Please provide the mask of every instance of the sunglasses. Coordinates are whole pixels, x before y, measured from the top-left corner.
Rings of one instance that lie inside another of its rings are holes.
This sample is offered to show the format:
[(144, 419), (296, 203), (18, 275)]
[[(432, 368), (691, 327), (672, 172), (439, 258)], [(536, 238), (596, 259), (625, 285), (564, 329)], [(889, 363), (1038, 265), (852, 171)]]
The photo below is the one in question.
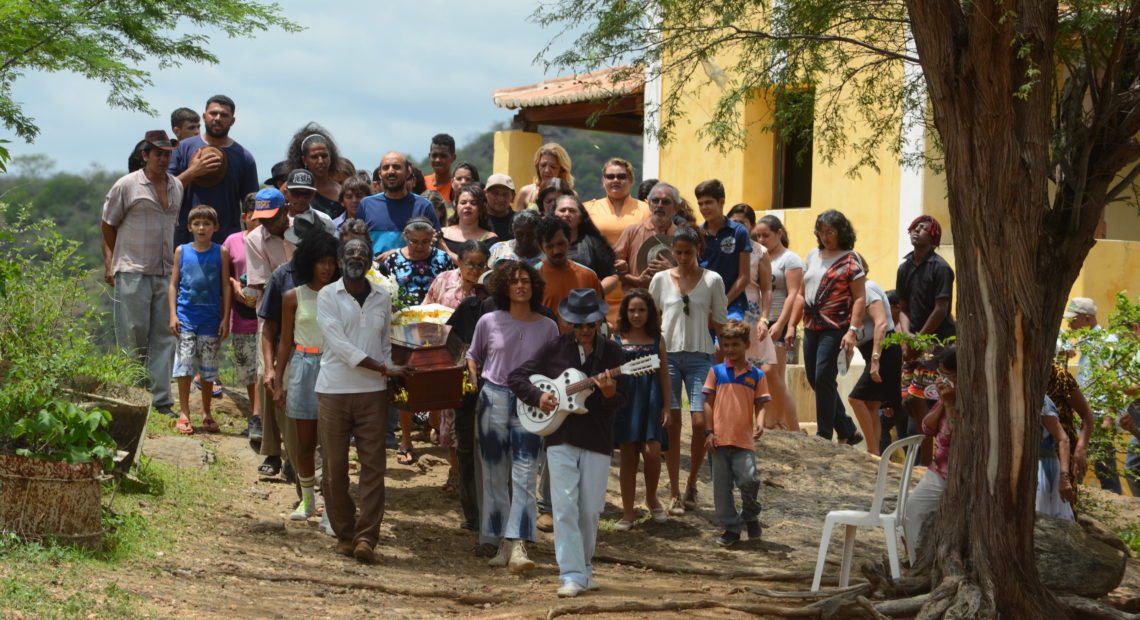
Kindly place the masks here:
[(628, 179), (628, 175), (625, 173), (608, 173), (603, 176), (607, 180), (624, 180)]
[(652, 198), (648, 200), (650, 204), (673, 204), (674, 201), (670, 198)]
[(598, 326), (599, 322), (595, 321), (590, 323), (571, 323), (570, 326), (574, 329), (592, 329)]
[(686, 316), (690, 315), (690, 299), (688, 294), (682, 295), (683, 307), (683, 311)]

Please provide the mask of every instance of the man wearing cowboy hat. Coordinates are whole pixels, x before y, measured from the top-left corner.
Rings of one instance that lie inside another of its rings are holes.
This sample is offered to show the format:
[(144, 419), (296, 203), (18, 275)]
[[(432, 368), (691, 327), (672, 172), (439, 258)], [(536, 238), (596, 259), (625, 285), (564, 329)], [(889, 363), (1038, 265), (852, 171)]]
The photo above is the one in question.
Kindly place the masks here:
[(168, 283), (172, 271), (174, 249), (173, 238), (183, 194), (181, 182), (165, 171), (178, 141), (170, 139), (162, 129), (145, 132), (142, 149), (144, 167), (119, 179), (108, 193), (102, 212), (103, 253), (105, 265), (104, 282), (114, 288), (114, 322), (117, 345), (134, 353), (149, 371), (153, 407), (170, 415), (173, 402), (170, 388), (175, 342), (169, 328)]
[(598, 521), (604, 505), (613, 441), (612, 416), (625, 400), (618, 392), (612, 370), (623, 364), (623, 353), (617, 343), (602, 336), (599, 327), (606, 317), (608, 306), (593, 288), (579, 288), (571, 290), (558, 307), (560, 318), (573, 329), (544, 345), (532, 358), (510, 374), (508, 384), (520, 399), (547, 412), (557, 409), (557, 398), (532, 385), (529, 378), (533, 373), (556, 377), (568, 368), (575, 368), (592, 377), (596, 388), (585, 401), (587, 414), (568, 416), (557, 430), (544, 438), (551, 481), (556, 559), (559, 566), (561, 586), (557, 591), (558, 596), (571, 597), (599, 587), (592, 577), (591, 560), (595, 549)]

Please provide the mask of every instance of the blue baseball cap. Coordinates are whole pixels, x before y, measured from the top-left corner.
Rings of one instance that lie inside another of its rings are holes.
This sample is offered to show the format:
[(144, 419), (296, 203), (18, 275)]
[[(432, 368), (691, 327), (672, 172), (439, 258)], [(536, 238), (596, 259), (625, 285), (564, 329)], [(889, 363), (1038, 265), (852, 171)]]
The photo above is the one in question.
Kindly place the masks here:
[(255, 207), (250, 219), (268, 219), (274, 217), (277, 213), (279, 209), (285, 205), (285, 197), (280, 191), (274, 188), (265, 188), (258, 191), (255, 197)]

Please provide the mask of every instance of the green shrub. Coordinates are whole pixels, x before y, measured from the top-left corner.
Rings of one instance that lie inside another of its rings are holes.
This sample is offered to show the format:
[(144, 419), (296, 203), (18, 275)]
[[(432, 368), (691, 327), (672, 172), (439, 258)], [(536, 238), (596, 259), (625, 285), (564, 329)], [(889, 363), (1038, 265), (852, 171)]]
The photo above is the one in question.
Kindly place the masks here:
[(135, 383), (146, 374), (139, 364), (124, 354), (101, 351), (93, 338), (103, 318), (97, 310), (95, 276), (76, 253), (79, 244), (60, 235), (50, 220), (32, 219), (27, 210), (14, 212), (0, 203), (0, 452), (77, 462), (106, 459), (116, 447), (106, 431), (110, 415), (100, 411), (85, 412), (65, 400), (67, 382), (83, 375), (103, 381)]

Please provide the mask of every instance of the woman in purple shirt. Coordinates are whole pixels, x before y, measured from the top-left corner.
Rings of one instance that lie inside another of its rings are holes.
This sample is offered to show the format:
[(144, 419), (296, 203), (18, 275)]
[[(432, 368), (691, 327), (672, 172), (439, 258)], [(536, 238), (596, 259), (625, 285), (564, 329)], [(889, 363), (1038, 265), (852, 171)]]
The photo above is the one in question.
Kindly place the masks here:
[(542, 438), (522, 428), (516, 409), (516, 395), (506, 386), (510, 372), (531, 358), (546, 343), (558, 337), (558, 326), (537, 311), (543, 300), (544, 282), (534, 268), (521, 261), (503, 260), (497, 263), (489, 279), (489, 288), (499, 310), (484, 315), (479, 320), (466, 355), (469, 375), (483, 379), (477, 416), (477, 428), (482, 476), (482, 489), (480, 543), (498, 545), (498, 552), (488, 563), (493, 567), (507, 566), (515, 573), (534, 569), (534, 564), (527, 556), (525, 542), (535, 540), (536, 473)]

